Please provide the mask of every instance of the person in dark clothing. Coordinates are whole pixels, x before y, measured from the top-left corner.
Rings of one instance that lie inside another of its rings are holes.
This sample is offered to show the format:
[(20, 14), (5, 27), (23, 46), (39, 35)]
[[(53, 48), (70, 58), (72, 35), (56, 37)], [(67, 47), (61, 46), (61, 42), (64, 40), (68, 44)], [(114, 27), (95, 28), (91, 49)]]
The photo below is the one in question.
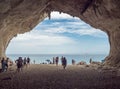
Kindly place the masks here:
[(72, 65), (75, 65), (75, 61), (76, 60), (72, 59)]
[(27, 64), (30, 65), (30, 58), (28, 56), (27, 60)]
[(92, 59), (90, 57), (89, 63), (91, 64), (92, 63)]
[(6, 71), (5, 70), (5, 65), (6, 63), (4, 57), (3, 57), (1, 61), (2, 67), (2, 72)]
[(9, 59), (8, 57), (5, 61), (5, 68), (7, 72), (8, 69), (8, 63)]
[(63, 69), (65, 69), (67, 65), (67, 59), (64, 57), (62, 57), (61, 61), (62, 59), (62, 63)]
[(27, 67), (27, 61), (26, 56), (23, 61), (24, 65), (24, 67)]
[(57, 65), (58, 67), (59, 57), (56, 57), (56, 61), (55, 59), (56, 63), (56, 67)]
[(22, 71), (23, 62), (22, 57), (20, 57), (15, 61), (17, 65), (17, 70), (18, 72)]

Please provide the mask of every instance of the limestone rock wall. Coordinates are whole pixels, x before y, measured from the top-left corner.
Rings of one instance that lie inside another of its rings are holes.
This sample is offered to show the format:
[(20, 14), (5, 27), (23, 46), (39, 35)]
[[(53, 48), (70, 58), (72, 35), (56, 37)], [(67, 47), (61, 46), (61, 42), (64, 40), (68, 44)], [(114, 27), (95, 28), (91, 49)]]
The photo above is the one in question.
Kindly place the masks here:
[(57, 11), (67, 13), (73, 16), (79, 17), (81, 19), (92, 26), (96, 28), (98, 28), (107, 33), (109, 37), (110, 47), (110, 52), (106, 60), (105, 64), (113, 66), (119, 66), (120, 64), (120, 59), (119, 55), (120, 51), (120, 27), (120, 0), (0, 0), (0, 56), (5, 56), (5, 51), (11, 39), (18, 34), (24, 33), (31, 30), (34, 27), (40, 22), (47, 16), (51, 17), (50, 16), (50, 12), (53, 11)]

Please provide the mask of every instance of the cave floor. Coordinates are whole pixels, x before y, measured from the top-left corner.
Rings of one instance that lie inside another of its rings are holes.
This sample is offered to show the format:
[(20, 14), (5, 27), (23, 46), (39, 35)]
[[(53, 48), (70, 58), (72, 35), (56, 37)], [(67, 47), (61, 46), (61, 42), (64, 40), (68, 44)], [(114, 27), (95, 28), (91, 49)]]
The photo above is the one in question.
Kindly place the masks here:
[(120, 89), (120, 76), (118, 76), (116, 71), (112, 70), (104, 70), (98, 69), (91, 67), (87, 67), (79, 65), (73, 65), (75, 66), (70, 65), (69, 64), (65, 70), (60, 65), (56, 66), (57, 65), (37, 64), (31, 64), (31, 65), (26, 68), (26, 67), (20, 72), (16, 72), (16, 66), (10, 68), (8, 72), (6, 72), (0, 73), (0, 89)]

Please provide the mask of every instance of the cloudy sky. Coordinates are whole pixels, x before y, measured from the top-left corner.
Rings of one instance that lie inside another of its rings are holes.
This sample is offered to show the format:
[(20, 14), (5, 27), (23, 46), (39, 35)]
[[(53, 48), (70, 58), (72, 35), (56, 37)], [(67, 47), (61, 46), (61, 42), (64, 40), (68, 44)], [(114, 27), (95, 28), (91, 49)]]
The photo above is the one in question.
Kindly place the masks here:
[(73, 17), (67, 14), (63, 13), (59, 14), (58, 12), (52, 12), (51, 14), (51, 18), (50, 20), (47, 18), (36, 26), (33, 30), (24, 34), (21, 34), (11, 40), (11, 42), (8, 47), (6, 53), (9, 54), (108, 54), (109, 50), (109, 47), (108, 38), (106, 34), (98, 29), (93, 28), (89, 25), (78, 18), (76, 17), (73, 18)]

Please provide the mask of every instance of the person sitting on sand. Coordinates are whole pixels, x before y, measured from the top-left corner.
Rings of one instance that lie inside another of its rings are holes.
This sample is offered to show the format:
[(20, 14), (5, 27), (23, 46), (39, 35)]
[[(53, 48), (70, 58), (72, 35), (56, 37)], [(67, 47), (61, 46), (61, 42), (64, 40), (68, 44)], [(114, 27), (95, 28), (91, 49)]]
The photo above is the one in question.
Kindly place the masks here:
[(67, 65), (67, 60), (64, 56), (61, 60), (62, 60), (62, 64), (64, 70), (65, 69)]

